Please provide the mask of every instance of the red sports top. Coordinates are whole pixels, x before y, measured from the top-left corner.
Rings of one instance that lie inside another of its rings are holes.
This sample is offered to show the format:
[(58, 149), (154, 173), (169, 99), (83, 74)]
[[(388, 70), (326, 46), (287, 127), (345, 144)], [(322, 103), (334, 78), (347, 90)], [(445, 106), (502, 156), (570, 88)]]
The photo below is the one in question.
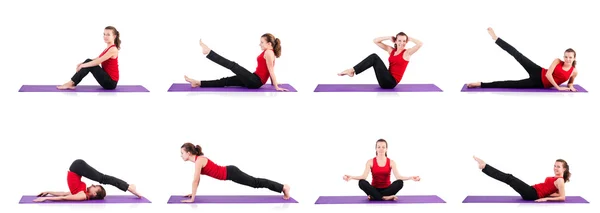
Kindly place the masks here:
[(404, 59), (403, 56), (406, 50), (406, 49), (402, 50), (398, 55), (394, 55), (397, 50), (395, 49), (394, 48), (389, 57), (389, 66), (390, 66), (389, 70), (392, 75), (396, 81), (396, 83), (399, 83), (402, 79), (406, 69), (409, 62)]
[[(207, 160), (207, 164), (202, 168), (201, 173), (202, 175), (206, 175), (213, 178), (220, 180), (226, 180), (227, 174), (227, 170), (225, 166), (221, 166), (216, 164), (212, 161), (209, 159), (205, 157)], [(197, 160), (198, 156), (196, 156), (195, 160)]]
[(81, 176), (73, 172), (69, 171), (67, 175), (67, 180), (68, 186), (72, 195), (76, 194), (82, 191), (86, 194), (86, 197), (88, 197), (87, 194), (87, 187), (85, 183), (81, 181)]
[[(110, 58), (105, 61), (101, 63), (103, 69), (105, 70), (112, 80), (117, 81), (119, 80), (119, 74), (118, 55), (117, 58)], [(101, 57), (111, 48), (115, 46), (116, 45), (112, 45), (104, 50), (100, 55), (99, 57)]]
[[(552, 74), (552, 76), (556, 84), (560, 86), (563, 83), (567, 81), (570, 77), (574, 69), (573, 65), (569, 70), (566, 70), (562, 69), (564, 62), (561, 61), (555, 68)], [(542, 68), (542, 82), (545, 88), (549, 88), (554, 86), (549, 82), (549, 81), (546, 76), (548, 69), (544, 68)]]
[(543, 183), (541, 183), (533, 185), (533, 187), (537, 192), (539, 198), (543, 198), (547, 197), (552, 194), (558, 192), (558, 190), (555, 185), (554, 182), (560, 177), (547, 177)]
[(376, 188), (385, 188), (391, 185), (390, 176), (391, 178), (391, 172), (390, 159), (386, 157), (386, 162), (384, 166), (382, 167), (378, 165), (377, 160), (376, 158), (373, 158), (373, 165), (371, 169), (372, 177), (372, 181), (371, 185)]
[(270, 73), (268, 69), (266, 59), (263, 57), (266, 51), (265, 49), (257, 58), (257, 67), (255, 72), (254, 72), (261, 80), (262, 84), (265, 84), (269, 78), (270, 77)]

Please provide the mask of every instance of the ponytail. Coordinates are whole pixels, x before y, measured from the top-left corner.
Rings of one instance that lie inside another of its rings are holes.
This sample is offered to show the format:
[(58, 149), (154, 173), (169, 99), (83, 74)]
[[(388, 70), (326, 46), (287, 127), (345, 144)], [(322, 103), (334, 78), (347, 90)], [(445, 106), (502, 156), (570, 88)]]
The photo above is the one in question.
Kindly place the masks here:
[(203, 155), (201, 146), (200, 145), (196, 145), (195, 148), (195, 149), (197, 153), (195, 155), (201, 156)]

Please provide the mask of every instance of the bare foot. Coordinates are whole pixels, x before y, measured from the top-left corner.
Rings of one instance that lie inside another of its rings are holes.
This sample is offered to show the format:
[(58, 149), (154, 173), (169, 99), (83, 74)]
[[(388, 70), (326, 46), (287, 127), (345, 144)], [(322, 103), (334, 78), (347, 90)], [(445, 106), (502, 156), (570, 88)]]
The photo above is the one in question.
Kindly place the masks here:
[(494, 31), (490, 26), (487, 30), (488, 30), (488, 32), (494, 41), (496, 41), (498, 38)]
[(136, 186), (134, 184), (130, 184), (128, 188), (128, 191), (133, 194), (139, 198), (143, 197), (136, 191)]
[(208, 46), (203, 43), (201, 39), (200, 40), (200, 45), (202, 49), (202, 53), (205, 55), (209, 54), (211, 50)]
[(481, 82), (475, 82), (473, 83), (468, 83), (467, 86), (468, 88), (479, 87), (481, 86)]
[(70, 81), (60, 86), (57, 86), (57, 89), (62, 90), (73, 89), (77, 88), (74, 86), (74, 82)]
[(472, 157), (477, 161), (479, 165), (478, 164), (479, 169), (483, 169), (485, 167), (486, 163), (482, 160), (481, 159), (474, 156)]
[(186, 82), (190, 83), (193, 88), (198, 87), (201, 85), (200, 81), (187, 77), (189, 76), (184, 76)]
[(367, 196), (368, 200), (371, 200), (372, 199), (370, 195)]
[(353, 68), (349, 68), (351, 69), (348, 69), (340, 73), (338, 73), (338, 76), (343, 76), (348, 75), (349, 77), (353, 77), (355, 74), (355, 70)]
[(290, 197), (290, 186), (286, 184), (287, 185), (284, 185), (283, 189), (284, 197), (282, 197), (286, 200), (288, 200)]
[(383, 196), (382, 199), (388, 201), (393, 200), (397, 200), (397, 196), (393, 195), (389, 196)]

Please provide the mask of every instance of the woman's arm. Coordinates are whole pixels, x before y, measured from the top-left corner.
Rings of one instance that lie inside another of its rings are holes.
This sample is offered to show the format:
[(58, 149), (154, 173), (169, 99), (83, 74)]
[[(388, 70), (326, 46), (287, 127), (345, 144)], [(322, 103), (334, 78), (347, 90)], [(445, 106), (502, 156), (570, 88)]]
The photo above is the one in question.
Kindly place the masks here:
[(393, 50), (393, 47), (385, 44), (384, 45), (383, 41), (388, 40), (392, 40), (393, 36), (386, 36), (382, 37), (379, 37), (374, 39), (373, 42), (378, 46), (390, 54)]
[(73, 201), (77, 201), (86, 200), (87, 198), (87, 194), (86, 196), (85, 192), (82, 191), (78, 193), (73, 195), (60, 196), (52, 197), (42, 197), (38, 198), (35, 200), (34, 201), (38, 202), (42, 202), (46, 200), (59, 201), (66, 200)]
[(70, 192), (62, 192), (46, 191), (48, 192), (43, 192), (38, 195), (38, 197), (42, 197), (47, 195), (58, 196), (65, 196), (70, 195)]
[(270, 74), (270, 77), (272, 85), (274, 86), (276, 90), (284, 90), (286, 89), (279, 88), (279, 84), (276, 77), (274, 69), (274, 66), (275, 56), (273, 51), (266, 51), (264, 56), (266, 60), (267, 67)]
[(557, 65), (561, 62), (558, 58), (554, 60), (548, 70), (545, 76), (548, 80), (555, 88), (559, 90), (561, 89), (559, 85), (555, 82), (553, 76), (552, 77), (553, 72)]
[(365, 179), (367, 178), (370, 171), (371, 166), (372, 164), (372, 160), (368, 160), (366, 164), (362, 175), (358, 176), (352, 176), (346, 175), (349, 179), (350, 180), (360, 180)]
[(560, 178), (555, 181), (555, 186), (557, 187), (558, 191), (558, 196), (554, 197), (550, 197), (542, 198), (537, 200), (538, 202), (551, 201), (565, 201), (566, 197), (565, 188), (565, 183), (563, 178)]
[(195, 199), (195, 198), (199, 184), (201, 175), (201, 172), (203, 168), (204, 162), (206, 160), (202, 159), (200, 160), (195, 162), (195, 169), (194, 176), (192, 184), (192, 190), (191, 197), (189, 201), (193, 202)]
[(413, 55), (415, 53), (422, 47), (423, 43), (419, 40), (415, 38), (411, 37), (409, 37), (408, 41), (415, 43), (415, 46), (406, 50), (406, 52), (408, 55), (409, 56)]
[(573, 88), (574, 81), (578, 74), (577, 70), (578, 69), (574, 68), (573, 72), (570, 78), (569, 77), (568, 86), (569, 88)]
[(81, 64), (80, 67), (80, 68), (84, 68), (96, 66), (107, 60), (112, 57), (116, 56), (118, 53), (118, 49), (115, 47), (111, 47), (104, 55), (89, 62)]
[(392, 160), (391, 162), (392, 170), (394, 175), (397, 180), (404, 180), (402, 181), (411, 180), (415, 180), (415, 177), (411, 176), (407, 177), (403, 176), (401, 176), (397, 169), (397, 167), (395, 161)]

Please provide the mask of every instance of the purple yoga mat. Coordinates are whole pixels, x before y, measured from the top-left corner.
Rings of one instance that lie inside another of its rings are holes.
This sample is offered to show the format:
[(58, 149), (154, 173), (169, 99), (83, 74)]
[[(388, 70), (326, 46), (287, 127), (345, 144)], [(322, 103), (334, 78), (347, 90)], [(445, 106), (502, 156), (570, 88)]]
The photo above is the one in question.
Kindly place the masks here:
[(314, 204), (420, 204), (443, 203), (447, 203), (442, 199), (435, 195), (403, 195), (401, 196), (397, 196), (399, 200), (391, 201), (373, 201), (369, 200), (367, 196), (320, 196)]
[[(539, 89), (525, 89), (503, 88), (479, 88), (481, 87), (473, 88), (468, 88), (466, 83), (461, 90), (461, 92), (550, 92), (571, 93), (575, 93), (571, 91), (557, 91), (559, 90), (553, 88)], [(574, 88), (578, 90), (575, 92), (589, 92), (582, 87), (582, 86), (576, 84), (575, 83)], [(565, 87), (567, 86), (565, 85), (561, 85)]]
[[(250, 89), (243, 87), (199, 87), (193, 88), (190, 84), (186, 83), (173, 83), (167, 92), (283, 92), (285, 91), (278, 91), (270, 84), (264, 84), (261, 88), (257, 89)], [(289, 84), (279, 84), (280, 88), (289, 89), (285, 92), (298, 92), (295, 88)]]
[(434, 84), (399, 84), (393, 89), (383, 89), (377, 84), (320, 84), (315, 88), (314, 92), (442, 92), (442, 90)]
[[(195, 198), (194, 203), (199, 203), (222, 204), (243, 204), (276, 203), (298, 203), (295, 199), (291, 198), (287, 200), (283, 199), (283, 195), (277, 195), (273, 196), (269, 195), (197, 195)], [(170, 197), (167, 203), (170, 204), (187, 204), (180, 201), (190, 199), (181, 195), (174, 195)]]
[(148, 199), (144, 197), (140, 198), (132, 195), (117, 195), (107, 196), (102, 200), (97, 200), (75, 201), (54, 201), (34, 202), (34, 200), (39, 197), (35, 196), (26, 196), (28, 195), (22, 197), (19, 203), (22, 204), (118, 204), (141, 203), (152, 203)]
[[(463, 201), (463, 203), (538, 203), (538, 202), (532, 201), (523, 200), (520, 196), (467, 196)], [(565, 201), (555, 201), (539, 202), (539, 203), (590, 203), (582, 197), (578, 196), (567, 196)]]
[(58, 85), (24, 85), (20, 88), (19, 92), (150, 92), (146, 88), (140, 85), (118, 85), (116, 89), (112, 90), (108, 90), (104, 89), (100, 86), (86, 85), (80, 85), (75, 88), (77, 89), (69, 90), (60, 90), (55, 87)]

